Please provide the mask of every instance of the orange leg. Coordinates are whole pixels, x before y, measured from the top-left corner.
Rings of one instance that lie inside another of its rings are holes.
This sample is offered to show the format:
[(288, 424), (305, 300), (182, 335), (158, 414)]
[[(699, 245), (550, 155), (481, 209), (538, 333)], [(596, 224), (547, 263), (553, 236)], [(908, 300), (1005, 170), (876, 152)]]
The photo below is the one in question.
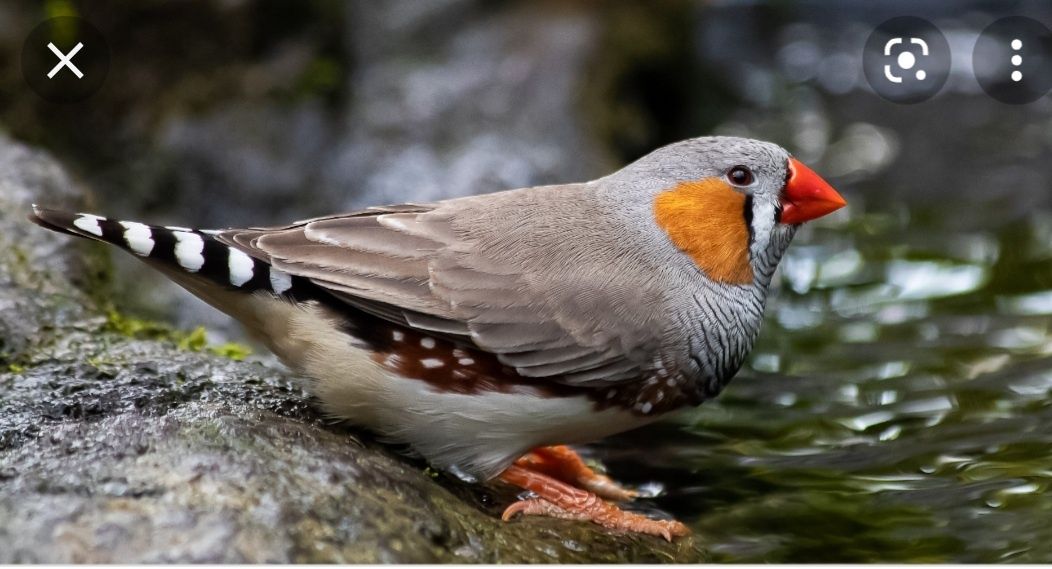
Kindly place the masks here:
[(625, 488), (603, 474), (598, 473), (588, 466), (578, 454), (568, 446), (559, 445), (538, 448), (516, 461), (517, 465), (533, 471), (539, 472), (595, 494), (605, 499), (615, 501), (629, 501), (639, 496), (636, 491)]
[(616, 506), (604, 501), (593, 493), (573, 487), (547, 475), (513, 464), (500, 475), (501, 480), (518, 487), (533, 491), (539, 498), (518, 501), (507, 508), (501, 517), (507, 522), (517, 514), (530, 515), (539, 515), (576, 520), (588, 520), (608, 528), (661, 536), (670, 542), (674, 536), (689, 535), (689, 531), (680, 521), (654, 520), (638, 514), (623, 511)]

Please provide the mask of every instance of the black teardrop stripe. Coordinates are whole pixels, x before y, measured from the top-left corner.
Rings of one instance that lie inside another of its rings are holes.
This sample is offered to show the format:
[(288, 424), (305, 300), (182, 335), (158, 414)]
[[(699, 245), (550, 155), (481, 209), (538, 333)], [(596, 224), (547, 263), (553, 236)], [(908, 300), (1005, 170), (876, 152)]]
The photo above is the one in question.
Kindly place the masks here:
[[(155, 244), (147, 258), (167, 264), (178, 266), (178, 261), (175, 254), (175, 248), (178, 242), (173, 232), (166, 230), (162, 231), (158, 230), (159, 228), (150, 227), (151, 231), (151, 236)], [(118, 239), (109, 241), (125, 249), (129, 249), (123, 238), (123, 233)], [(115, 222), (107, 222), (116, 224)]]
[(751, 250), (751, 246), (754, 241), (755, 234), (754, 236), (753, 222), (754, 214), (753, 210), (754, 200), (753, 196), (750, 194), (745, 197), (743, 208), (743, 215), (748, 233), (748, 240)]
[(269, 277), (270, 273), (270, 265), (253, 257), (253, 275), (251, 279), (239, 286), (234, 286), (230, 281), (230, 270), (229, 265), (230, 247), (218, 241), (211, 235), (195, 232), (202, 237), (204, 244), (202, 255), (204, 259), (204, 263), (198, 271), (199, 274), (217, 283), (225, 283), (230, 288), (249, 290), (271, 289)]
[[(123, 248), (127, 248), (124, 238), (125, 228), (119, 224), (119, 222), (106, 219), (99, 219), (98, 224), (102, 232), (101, 240), (120, 246)], [(74, 220), (77, 219), (75, 215)]]

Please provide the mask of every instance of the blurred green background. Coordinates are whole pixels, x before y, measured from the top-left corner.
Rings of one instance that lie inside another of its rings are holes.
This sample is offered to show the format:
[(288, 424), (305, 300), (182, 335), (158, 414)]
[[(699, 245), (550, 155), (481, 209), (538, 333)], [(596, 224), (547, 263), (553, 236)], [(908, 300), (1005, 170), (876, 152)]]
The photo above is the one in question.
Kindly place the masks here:
[[(93, 190), (98, 212), (151, 222), (203, 226), (271, 224), (373, 204), (436, 199), (534, 184), (577, 181), (602, 175), (664, 143), (702, 134), (731, 134), (777, 141), (829, 179), (851, 206), (802, 230), (783, 263), (765, 329), (747, 367), (719, 399), (672, 421), (604, 442), (595, 451), (621, 480), (645, 485), (661, 494), (639, 505), (667, 511), (690, 524), (717, 561), (1052, 561), (1052, 337), (1052, 171), (1052, 106), (1047, 96), (1027, 106), (1005, 106), (982, 93), (971, 71), (970, 54), (977, 33), (1000, 16), (1026, 15), (1052, 26), (1052, 5), (1046, 2), (910, 1), (796, 2), (550, 2), (449, 0), (383, 2), (195, 0), (0, 3), (0, 129), (53, 151)], [(908, 14), (930, 19), (948, 37), (954, 61), (948, 83), (934, 99), (915, 105), (895, 105), (876, 96), (861, 77), (861, 49), (870, 30), (889, 17)], [(104, 88), (84, 103), (54, 106), (27, 89), (17, 62), (23, 39), (38, 22), (62, 14), (88, 18), (109, 40), (113, 61)], [(120, 255), (112, 293), (124, 310), (190, 327), (205, 322), (216, 337), (239, 337), (231, 322)]]

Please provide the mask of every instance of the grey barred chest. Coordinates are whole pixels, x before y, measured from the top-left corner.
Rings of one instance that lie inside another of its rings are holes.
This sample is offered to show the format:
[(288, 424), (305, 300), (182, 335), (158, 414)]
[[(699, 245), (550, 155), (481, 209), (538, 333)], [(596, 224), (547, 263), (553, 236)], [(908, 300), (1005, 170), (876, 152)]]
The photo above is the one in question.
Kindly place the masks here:
[(742, 289), (742, 293), (736, 296), (695, 295), (695, 308), (692, 312), (693, 325), (686, 338), (688, 361), (685, 365), (692, 389), (691, 394), (695, 404), (718, 395), (740, 369), (751, 351), (762, 324), (766, 289), (756, 290)]

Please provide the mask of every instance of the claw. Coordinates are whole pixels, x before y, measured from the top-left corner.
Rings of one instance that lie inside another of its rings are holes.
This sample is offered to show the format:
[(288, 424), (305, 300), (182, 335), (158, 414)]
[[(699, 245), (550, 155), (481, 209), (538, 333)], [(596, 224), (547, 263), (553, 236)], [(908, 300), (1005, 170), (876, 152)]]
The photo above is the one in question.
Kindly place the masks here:
[(531, 490), (541, 497), (519, 501), (510, 505), (502, 514), (502, 520), (507, 521), (518, 515), (535, 515), (575, 520), (587, 520), (608, 528), (658, 536), (670, 541), (675, 537), (689, 535), (689, 529), (678, 521), (654, 520), (638, 514), (624, 511), (612, 504), (604, 501), (594, 494), (568, 485), (544, 474), (526, 469), (520, 466), (511, 466), (501, 476), (502, 480), (514, 485)]
[(501, 516), (502, 521), (507, 522), (514, 518), (514, 516), (523, 511), (527, 508), (526, 504), (529, 500), (520, 500), (509, 505), (503, 512)]
[(559, 446), (540, 447), (520, 459), (515, 464), (533, 471), (542, 473), (567, 483), (589, 491), (605, 499), (615, 501), (630, 501), (639, 496), (639, 492), (624, 487), (605, 475), (597, 472), (586, 464), (580, 456), (568, 446), (558, 445)]

